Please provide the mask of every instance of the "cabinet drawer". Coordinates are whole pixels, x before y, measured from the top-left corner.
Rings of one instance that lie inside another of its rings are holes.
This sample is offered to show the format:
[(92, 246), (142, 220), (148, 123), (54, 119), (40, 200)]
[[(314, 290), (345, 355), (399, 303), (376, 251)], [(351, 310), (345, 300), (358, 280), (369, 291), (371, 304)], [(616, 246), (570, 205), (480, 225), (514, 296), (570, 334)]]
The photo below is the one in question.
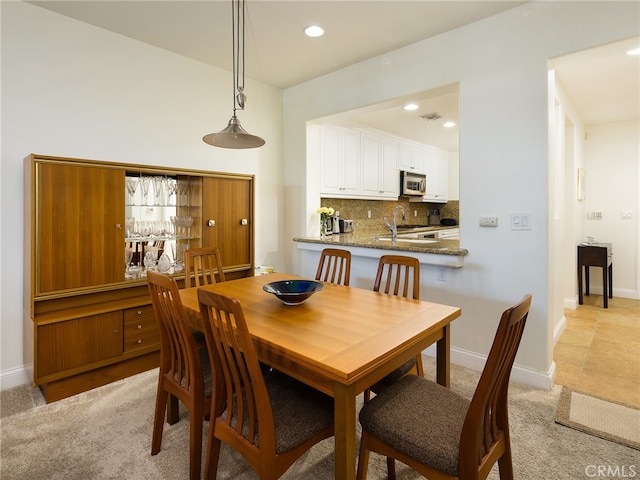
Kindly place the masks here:
[(124, 310), (124, 351), (126, 352), (140, 348), (147, 347), (151, 345), (159, 345), (160, 341), (159, 332), (152, 305), (150, 305), (133, 308)]

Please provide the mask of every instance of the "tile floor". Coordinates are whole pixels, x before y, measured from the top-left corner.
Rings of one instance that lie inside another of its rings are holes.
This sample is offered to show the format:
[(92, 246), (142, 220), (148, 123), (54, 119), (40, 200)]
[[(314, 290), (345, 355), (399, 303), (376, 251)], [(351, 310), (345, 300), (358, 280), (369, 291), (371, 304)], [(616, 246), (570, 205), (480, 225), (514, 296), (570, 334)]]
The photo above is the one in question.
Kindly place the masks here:
[(565, 310), (566, 328), (554, 349), (554, 359), (556, 363), (556, 383), (587, 393), (640, 408), (640, 301), (621, 298), (609, 299), (609, 309), (602, 308), (602, 295), (584, 296), (584, 303), (575, 310)]

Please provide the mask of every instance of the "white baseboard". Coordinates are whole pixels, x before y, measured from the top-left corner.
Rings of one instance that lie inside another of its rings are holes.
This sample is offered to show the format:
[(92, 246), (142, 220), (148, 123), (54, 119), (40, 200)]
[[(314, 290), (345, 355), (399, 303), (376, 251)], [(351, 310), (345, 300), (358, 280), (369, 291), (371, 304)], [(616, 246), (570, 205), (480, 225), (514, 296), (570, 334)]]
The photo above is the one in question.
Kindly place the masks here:
[(560, 320), (556, 325), (553, 332), (553, 345), (555, 346), (564, 332), (566, 328), (566, 316), (564, 315), (563, 314)]
[(0, 390), (4, 390), (21, 385), (31, 384), (33, 376), (33, 364), (29, 364), (2, 371), (0, 373)]
[[(556, 367), (553, 361), (551, 367), (548, 372), (537, 371), (526, 367), (515, 364), (512, 369), (510, 381), (546, 390), (550, 390), (554, 384)], [(451, 347), (451, 363), (475, 370), (482, 371), (486, 362), (486, 356), (454, 347)], [(433, 345), (422, 353), (434, 357), (436, 356), (436, 347)]]

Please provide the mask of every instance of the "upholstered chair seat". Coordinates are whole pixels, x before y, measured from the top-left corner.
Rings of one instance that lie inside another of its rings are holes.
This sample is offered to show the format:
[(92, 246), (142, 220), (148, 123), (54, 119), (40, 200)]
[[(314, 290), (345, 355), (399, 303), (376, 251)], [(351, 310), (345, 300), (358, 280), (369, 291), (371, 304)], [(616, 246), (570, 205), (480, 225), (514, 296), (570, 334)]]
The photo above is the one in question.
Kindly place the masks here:
[[(436, 383), (428, 381), (414, 375), (405, 375), (385, 388), (385, 395), (379, 395), (370, 400), (360, 412), (359, 419), (362, 427), (386, 443), (422, 463), (427, 464), (448, 475), (457, 477), (460, 437), (463, 425), (470, 402), (454, 392)], [(424, 428), (424, 419), (429, 419), (430, 428)], [(397, 415), (398, 410), (404, 412), (402, 416)]]

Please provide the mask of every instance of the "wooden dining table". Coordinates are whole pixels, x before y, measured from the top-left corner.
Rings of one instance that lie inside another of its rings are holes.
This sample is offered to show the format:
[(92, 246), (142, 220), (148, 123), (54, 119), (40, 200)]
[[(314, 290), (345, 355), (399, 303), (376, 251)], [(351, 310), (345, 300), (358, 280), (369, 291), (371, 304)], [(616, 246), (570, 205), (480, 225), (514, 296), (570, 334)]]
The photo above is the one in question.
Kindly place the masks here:
[[(238, 299), (243, 309), (259, 360), (333, 397), (335, 404), (335, 479), (356, 479), (356, 396), (433, 343), (437, 343), (437, 382), (449, 388), (450, 340), (450, 323), (461, 314), (460, 308), (430, 302), (408, 299), (363, 289), (324, 283), (324, 288), (299, 305), (286, 305), (273, 295), (263, 290), (263, 286), (270, 282), (303, 278), (291, 274), (274, 273), (266, 275), (244, 278), (198, 287)], [(196, 287), (180, 290), (181, 298), (191, 325), (199, 330), (203, 328)]]

